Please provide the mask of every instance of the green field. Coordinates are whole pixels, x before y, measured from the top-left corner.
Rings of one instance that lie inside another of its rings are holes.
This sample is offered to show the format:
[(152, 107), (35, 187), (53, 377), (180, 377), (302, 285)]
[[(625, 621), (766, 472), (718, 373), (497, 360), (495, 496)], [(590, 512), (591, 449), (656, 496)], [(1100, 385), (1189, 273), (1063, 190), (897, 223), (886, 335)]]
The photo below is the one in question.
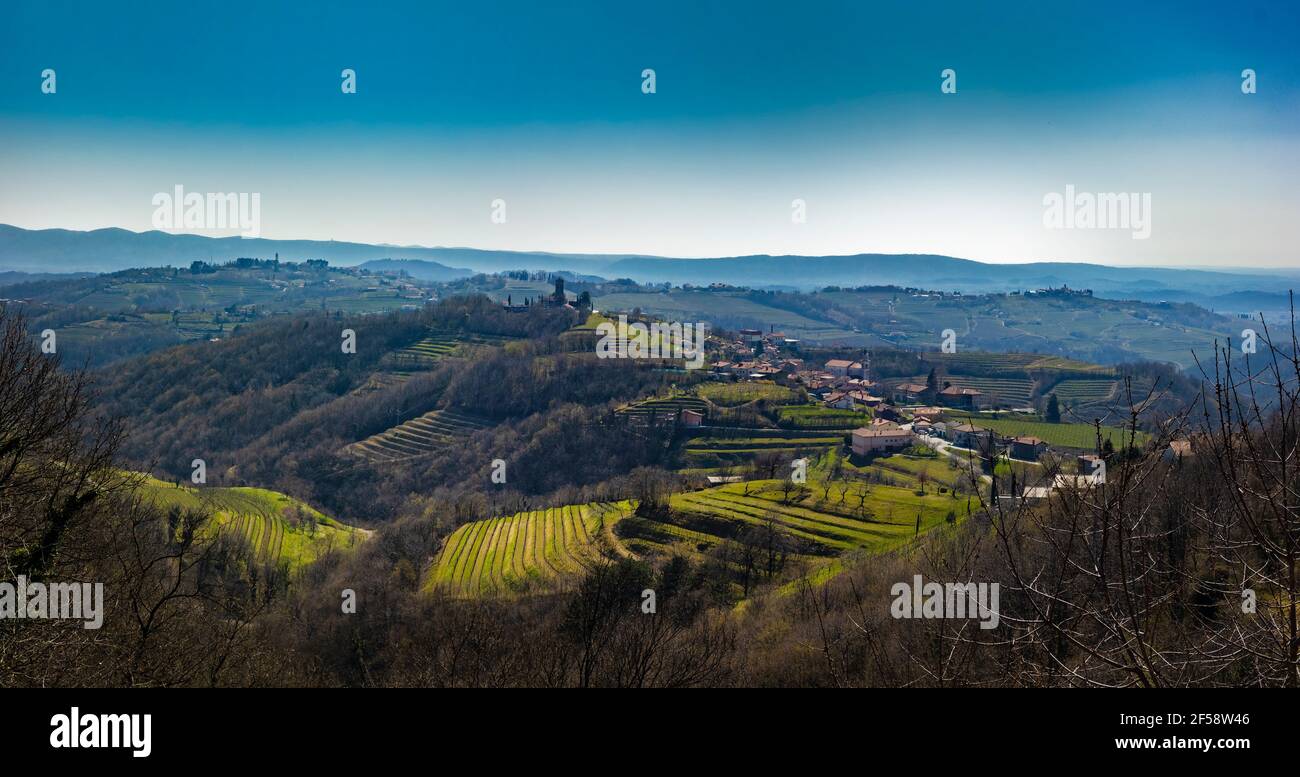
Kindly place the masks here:
[(275, 491), (246, 487), (218, 488), (195, 488), (177, 485), (148, 477), (142, 484), (143, 500), (163, 509), (175, 507), (203, 512), (212, 516), (217, 530), (224, 536), (242, 538), (252, 550), (257, 561), (275, 566), (286, 565), (292, 572), (300, 569), (331, 550), (345, 550), (365, 539), (367, 533), (324, 515), (307, 504)]
[(783, 426), (797, 429), (820, 430), (851, 430), (870, 424), (873, 417), (870, 412), (830, 408), (817, 405), (798, 405), (778, 408), (776, 412), (779, 423)]
[(504, 595), (549, 587), (562, 578), (581, 573), (605, 555), (624, 555), (610, 529), (634, 508), (630, 502), (567, 506), (531, 511), (469, 523), (458, 528), (446, 541), (434, 561), (426, 579), (426, 588), (460, 596)]
[[(1096, 431), (1092, 425), (1080, 423), (1063, 423), (1055, 424), (1042, 421), (1008, 418), (992, 419), (975, 414), (959, 413), (944, 413), (950, 418), (968, 422), (975, 426), (992, 430), (1001, 436), (1035, 436), (1052, 445), (1085, 450), (1096, 450)], [(1103, 440), (1108, 439), (1119, 449), (1128, 438), (1128, 431), (1117, 427), (1103, 426), (1101, 430)], [(1148, 434), (1138, 431), (1135, 443), (1140, 447), (1150, 439)]]
[(793, 390), (769, 381), (757, 381), (753, 382), (731, 383), (712, 382), (700, 385), (697, 391), (699, 396), (721, 406), (732, 407), (760, 400), (764, 400), (770, 403), (780, 403), (792, 401), (796, 395)]

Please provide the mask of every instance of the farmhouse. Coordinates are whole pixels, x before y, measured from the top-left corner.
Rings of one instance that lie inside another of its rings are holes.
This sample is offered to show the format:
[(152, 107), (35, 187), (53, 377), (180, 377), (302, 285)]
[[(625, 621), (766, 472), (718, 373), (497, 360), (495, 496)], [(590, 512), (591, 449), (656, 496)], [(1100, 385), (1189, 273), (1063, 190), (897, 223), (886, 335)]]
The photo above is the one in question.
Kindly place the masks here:
[(1094, 454), (1088, 454), (1077, 457), (1076, 462), (1078, 474), (1085, 476), (1093, 476), (1100, 472), (1104, 472), (1104, 460), (1100, 457)]
[(978, 446), (980, 437), (984, 434), (984, 430), (967, 423), (950, 424), (947, 428), (947, 439), (958, 447), (974, 449)]
[(698, 427), (702, 425), (705, 417), (702, 413), (689, 409), (684, 408), (680, 411), (679, 418), (681, 424), (686, 427)]
[(1048, 451), (1048, 445), (1044, 440), (1031, 436), (1015, 437), (1011, 442), (1010, 451), (1012, 458), (1030, 461), (1037, 461), (1040, 456)]
[(912, 404), (923, 401), (923, 397), (927, 390), (926, 384), (905, 383), (897, 386), (893, 392), (893, 400), (895, 404)]
[(912, 444), (912, 434), (908, 431), (896, 428), (859, 428), (852, 433), (852, 449), (854, 454), (861, 455), (868, 455), (874, 452), (885, 450), (895, 450), (905, 448)]
[(939, 402), (945, 406), (969, 409), (974, 409), (982, 396), (982, 392), (976, 389), (959, 387), (950, 385), (941, 390), (938, 395)]

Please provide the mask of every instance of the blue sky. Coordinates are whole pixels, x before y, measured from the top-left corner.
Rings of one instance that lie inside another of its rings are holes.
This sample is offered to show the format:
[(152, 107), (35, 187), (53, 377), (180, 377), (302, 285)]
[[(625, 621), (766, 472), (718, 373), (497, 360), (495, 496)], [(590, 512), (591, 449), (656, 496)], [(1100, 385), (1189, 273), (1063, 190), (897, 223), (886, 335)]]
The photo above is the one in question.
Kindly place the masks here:
[[(1071, 260), (1150, 265), (1300, 266), (1300, 59), (1295, 52), (1300, 11), (1280, 4), (1050, 3), (527, 3), (271, 4), (245, 15), (194, 3), (136, 4), (127, 9), (19, 2), (0, 8), (0, 222), (36, 227), (149, 229), (154, 193), (173, 190), (261, 193), (262, 236), (432, 245), (697, 256), (767, 253), (939, 252), (989, 261)], [(1150, 193), (1151, 237), (1138, 241), (1126, 230), (1054, 230), (1043, 228), (1043, 197), (1070, 184), (1080, 191)], [(341, 94), (341, 69), (357, 71), (357, 94)], [(940, 70), (957, 72), (957, 94), (940, 93)], [(58, 93), (42, 95), (40, 72), (56, 69)], [(1257, 71), (1258, 93), (1241, 94), (1242, 69)], [(657, 93), (641, 93), (642, 69), (656, 70)], [(491, 222), (491, 201), (507, 201), (507, 223)], [(791, 223), (791, 200), (807, 203), (807, 223)]]

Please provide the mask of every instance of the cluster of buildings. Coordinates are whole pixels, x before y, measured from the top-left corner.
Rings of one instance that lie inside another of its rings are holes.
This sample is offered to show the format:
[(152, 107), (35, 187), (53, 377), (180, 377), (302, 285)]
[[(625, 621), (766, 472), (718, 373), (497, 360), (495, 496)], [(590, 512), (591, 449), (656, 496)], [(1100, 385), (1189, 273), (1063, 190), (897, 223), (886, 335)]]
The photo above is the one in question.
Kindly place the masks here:
[(884, 406), (885, 400), (880, 394), (880, 385), (868, 377), (868, 367), (861, 362), (848, 360), (834, 359), (828, 361), (822, 369), (801, 369), (790, 375), (793, 380), (803, 386), (810, 396), (830, 408), (852, 410), (876, 409)]
[(933, 397), (929, 396), (931, 392), (925, 383), (900, 383), (889, 393), (896, 404), (911, 404), (934, 401), (946, 407), (961, 409), (974, 410), (981, 404), (983, 393), (973, 388), (955, 386), (950, 384), (933, 392)]
[(782, 357), (782, 349), (799, 345), (799, 340), (787, 338), (784, 333), (773, 331), (765, 333), (757, 329), (740, 329), (734, 341), (719, 343), (718, 348), (720, 358), (710, 365), (712, 373), (740, 378), (771, 379), (783, 374), (790, 374), (802, 368), (803, 360)]

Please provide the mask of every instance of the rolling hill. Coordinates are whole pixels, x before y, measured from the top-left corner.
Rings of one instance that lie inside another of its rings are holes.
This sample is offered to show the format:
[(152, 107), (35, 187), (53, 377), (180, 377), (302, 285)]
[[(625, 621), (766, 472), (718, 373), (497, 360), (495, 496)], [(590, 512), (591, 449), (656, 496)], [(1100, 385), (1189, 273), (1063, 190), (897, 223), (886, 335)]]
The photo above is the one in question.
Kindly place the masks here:
[(612, 278), (628, 277), (641, 282), (707, 285), (713, 283), (807, 290), (827, 286), (885, 285), (978, 292), (1061, 286), (1092, 289), (1100, 295), (1154, 301), (1177, 298), (1173, 292), (1214, 297), (1235, 292), (1272, 291), (1295, 284), (1296, 278), (1265, 270), (1248, 273), (1166, 268), (1115, 267), (1078, 262), (988, 263), (941, 255), (865, 253), (841, 256), (785, 256), (757, 255), (711, 258), (682, 258), (619, 254), (587, 254), (503, 251), (445, 247), (401, 246), (320, 240), (274, 240), (263, 238), (217, 237), (149, 231), (139, 233), (117, 228), (82, 231), (58, 229), (31, 230), (0, 224), (0, 269), (34, 272), (109, 271), (148, 266), (185, 265), (196, 259), (219, 262), (247, 256), (269, 258), (277, 254), (284, 260), (324, 259), (335, 265), (355, 265), (378, 260), (420, 260), (453, 269), (463, 267), (483, 272), (520, 269), (577, 271)]

